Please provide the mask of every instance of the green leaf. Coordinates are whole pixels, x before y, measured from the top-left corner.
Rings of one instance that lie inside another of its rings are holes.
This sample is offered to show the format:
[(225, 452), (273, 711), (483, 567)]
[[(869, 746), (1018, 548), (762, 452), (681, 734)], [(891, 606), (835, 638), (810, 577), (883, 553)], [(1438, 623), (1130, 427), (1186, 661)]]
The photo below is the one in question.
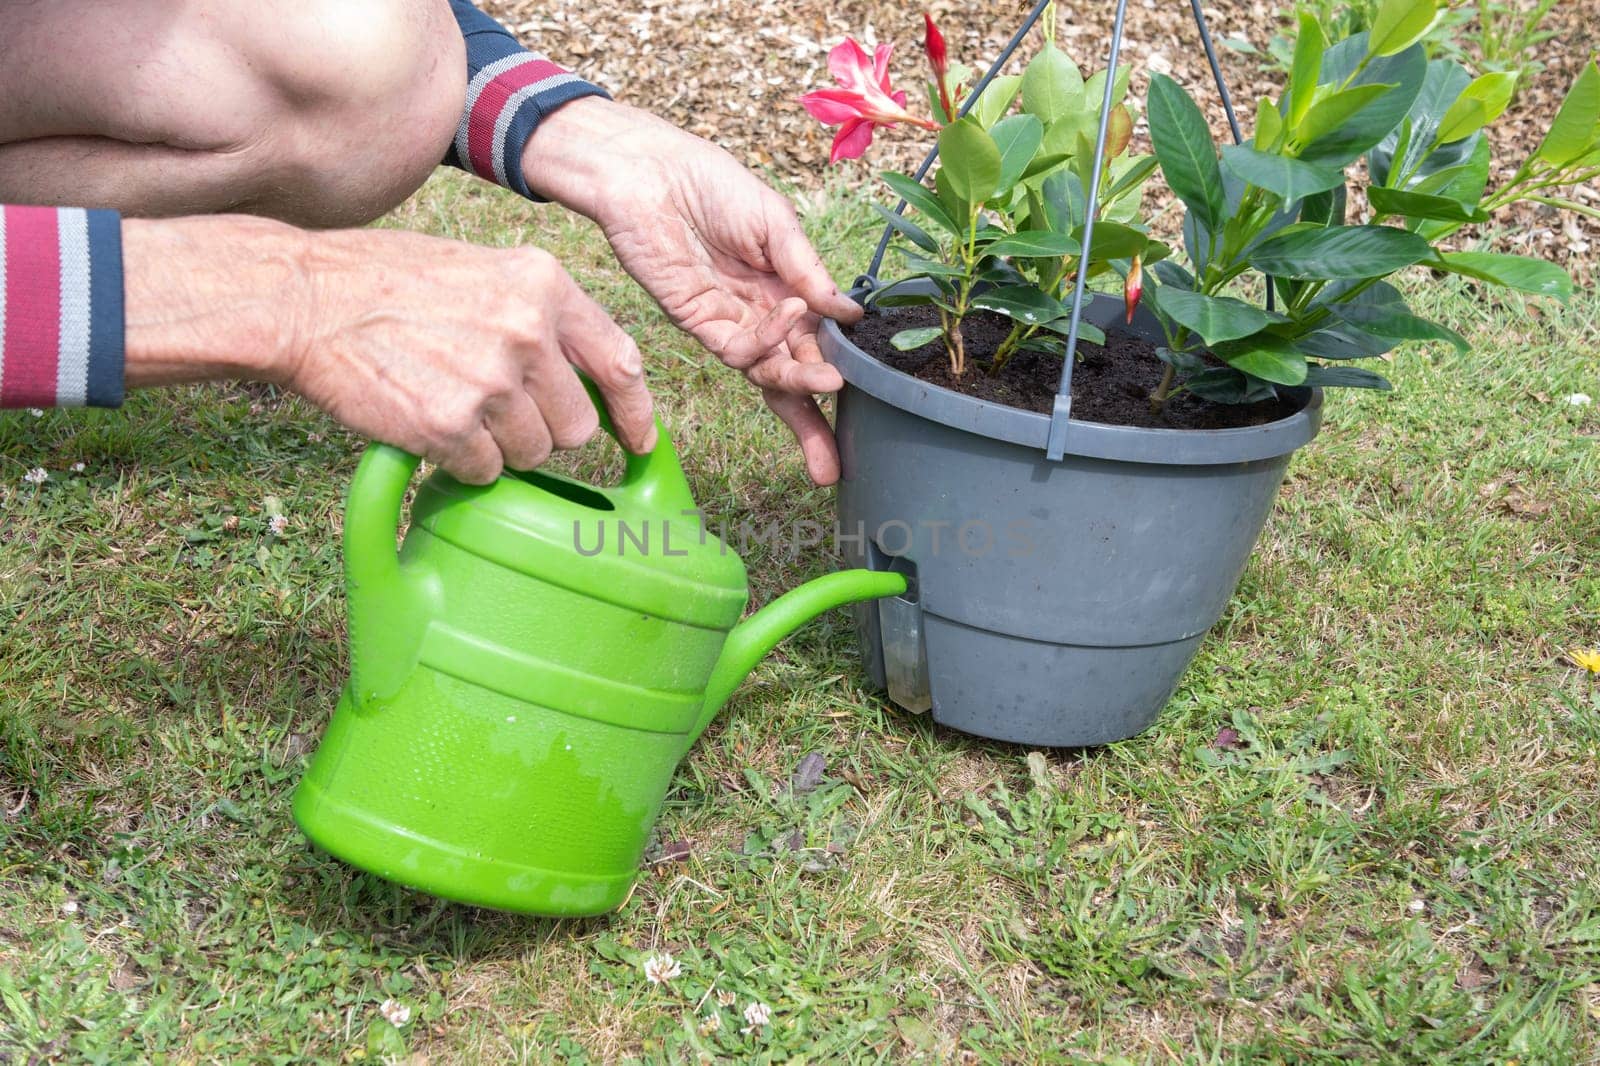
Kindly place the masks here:
[(1104, 198), (1107, 203), (1113, 202), (1133, 191), (1147, 180), (1154, 172), (1159, 164), (1155, 156), (1139, 156), (1128, 161), (1127, 168), (1106, 193)]
[[(1096, 125), (1105, 93), (1105, 70), (1101, 69), (1089, 77), (1084, 83), (1084, 96), (1086, 107)], [(1113, 107), (1127, 96), (1134, 63), (1124, 63), (1119, 65), (1112, 93)]]
[(1476, 252), (1448, 252), (1440, 254), (1438, 261), (1430, 264), (1446, 271), (1537, 295), (1552, 296), (1566, 303), (1573, 291), (1573, 280), (1562, 268), (1546, 261), (1519, 255)]
[(1363, 225), (1289, 230), (1263, 242), (1248, 258), (1252, 266), (1274, 277), (1320, 280), (1380, 277), (1428, 258), (1433, 254), (1428, 242), (1415, 234), (1389, 226)]
[(1069, 160), (1071, 156), (1064, 154), (1048, 153), (1040, 152), (1030, 161), (1021, 176), (1020, 181), (1027, 182), (1035, 178), (1048, 173)]
[(1003, 195), (1011, 190), (1021, 178), (1041, 145), (1044, 129), (1038, 118), (1030, 114), (1018, 114), (1002, 119), (990, 131), (1001, 157), (1001, 170), (996, 195)]
[(1254, 136), (1254, 146), (1260, 151), (1269, 151), (1283, 130), (1283, 119), (1277, 108), (1270, 99), (1264, 97), (1259, 100)]
[(1441, 325), (1411, 314), (1403, 305), (1351, 303), (1337, 303), (1330, 306), (1338, 318), (1366, 332), (1396, 341), (1414, 341), (1435, 340), (1449, 343), (1459, 352), (1464, 353), (1470, 350), (1470, 344), (1459, 334)]
[(1211, 367), (1185, 380), (1183, 387), (1201, 397), (1218, 403), (1235, 404), (1251, 403), (1273, 398), (1276, 394), (1276, 389), (1272, 384), (1229, 367)]
[(902, 199), (922, 214), (929, 222), (957, 236), (962, 232), (942, 206), (933, 192), (905, 175), (893, 172), (886, 172), (881, 175), (882, 180)]
[[(1090, 259), (1098, 263), (1113, 259), (1129, 258), (1134, 255), (1143, 253), (1150, 242), (1148, 235), (1140, 230), (1121, 224), (1097, 220), (1091, 235)], [(1083, 226), (1078, 226), (1072, 235), (1081, 246), (1084, 237)]]
[(944, 129), (939, 138), (940, 173), (948, 181), (950, 190), (969, 205), (981, 205), (994, 195), (1000, 180), (1002, 164), (1000, 151), (993, 137), (971, 117), (957, 121)]
[(1320, 77), (1322, 58), (1328, 46), (1328, 41), (1317, 19), (1309, 12), (1303, 10), (1298, 14), (1299, 27), (1289, 79), (1289, 108), (1288, 123), (1291, 128), (1298, 127), (1312, 104)]
[(1022, 107), (1024, 112), (1036, 116), (1047, 125), (1084, 107), (1084, 83), (1080, 71), (1067, 55), (1053, 44), (1046, 44), (1028, 64), (1021, 79)]
[(1357, 35), (1330, 48), (1323, 59), (1323, 80), (1340, 86), (1349, 78), (1351, 87), (1385, 85), (1394, 87), (1366, 105), (1331, 132), (1304, 146), (1298, 154), (1305, 161), (1342, 168), (1385, 140), (1405, 118), (1420, 94), (1428, 73), (1428, 64), (1420, 46), (1414, 46), (1398, 55), (1373, 59), (1365, 57), (1365, 35)]
[(1147, 296), (1153, 295), (1158, 313), (1197, 333), (1209, 346), (1250, 336), (1264, 330), (1275, 321), (1285, 321), (1281, 315), (1269, 315), (1260, 309), (1233, 297), (1214, 297), (1178, 288), (1159, 287), (1149, 289)]
[(1595, 147), (1597, 130), (1600, 126), (1600, 68), (1592, 58), (1585, 65), (1569, 91), (1547, 134), (1534, 156), (1559, 169), (1577, 160)]
[(1033, 230), (1010, 235), (982, 249), (985, 254), (1026, 258), (1057, 258), (1078, 253), (1081, 247), (1078, 240), (1064, 234), (1041, 230)]
[(1234, 368), (1252, 376), (1272, 383), (1293, 386), (1301, 384), (1306, 378), (1308, 366), (1303, 354), (1294, 349), (1291, 341), (1269, 333), (1264, 333), (1251, 337), (1213, 346), (1213, 354)]
[(969, 113), (974, 117), (986, 128), (994, 127), (1008, 112), (1022, 85), (1022, 78), (1019, 74), (996, 77), (973, 105)]
[(1335, 168), (1323, 167), (1280, 155), (1262, 152), (1246, 145), (1227, 145), (1222, 148), (1222, 167), (1242, 181), (1274, 193), (1286, 203), (1292, 203), (1305, 197), (1334, 188), (1343, 182), (1344, 174)]
[(1029, 325), (1043, 325), (1068, 313), (1062, 302), (1051, 297), (1032, 286), (1013, 286), (990, 290), (973, 300), (973, 306), (993, 311)]
[(1397, 54), (1421, 40), (1432, 26), (1437, 14), (1437, 7), (1434, 0), (1384, 0), (1371, 26), (1368, 43), (1369, 54), (1376, 56), (1388, 56)]
[(903, 249), (898, 249), (908, 270), (915, 275), (934, 277), (965, 278), (967, 272), (961, 267), (923, 258)]
[(1380, 375), (1372, 371), (1356, 367), (1341, 366), (1335, 367), (1310, 365), (1303, 384), (1316, 387), (1345, 387), (1364, 388), (1386, 391), (1393, 389), (1391, 383)]
[(878, 204), (871, 204), (872, 209), (891, 227), (919, 247), (928, 252), (937, 254), (940, 250), (938, 242), (919, 226), (900, 215)]
[(1219, 163), (1204, 116), (1197, 105), (1173, 79), (1160, 73), (1153, 75), (1149, 91), (1149, 127), (1156, 154), (1169, 187), (1210, 231), (1219, 229), (1224, 213), (1223, 184)]
[[(1104, 331), (1084, 318), (1079, 321), (1079, 341), (1103, 345), (1107, 342)], [(1065, 338), (1070, 330), (1070, 307), (1066, 315), (1044, 324), (1041, 328)]]
[(1296, 140), (1303, 145), (1310, 146), (1338, 130), (1358, 113), (1394, 89), (1394, 85), (1377, 84), (1356, 86), (1326, 95), (1314, 103), (1294, 132)]
[(909, 329), (900, 331), (893, 335), (890, 340), (891, 346), (901, 351), (913, 351), (937, 340), (944, 334), (940, 326)]
[(1416, 220), (1432, 220), (1465, 223), (1480, 223), (1488, 220), (1489, 214), (1476, 207), (1468, 206), (1449, 198), (1390, 189), (1380, 186), (1373, 186), (1366, 190), (1370, 204), (1379, 215), (1394, 215)]

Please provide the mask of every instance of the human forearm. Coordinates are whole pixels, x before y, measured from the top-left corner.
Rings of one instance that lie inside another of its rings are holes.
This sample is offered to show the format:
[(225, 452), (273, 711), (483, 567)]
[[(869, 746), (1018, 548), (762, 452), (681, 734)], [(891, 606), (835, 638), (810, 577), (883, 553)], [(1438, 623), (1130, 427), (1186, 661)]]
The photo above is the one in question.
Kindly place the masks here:
[(126, 384), (131, 388), (231, 379), (284, 381), (297, 356), (297, 335), (310, 294), (305, 268), (305, 233), (288, 225), (245, 215), (151, 221), (127, 220), (123, 226), (126, 338)]

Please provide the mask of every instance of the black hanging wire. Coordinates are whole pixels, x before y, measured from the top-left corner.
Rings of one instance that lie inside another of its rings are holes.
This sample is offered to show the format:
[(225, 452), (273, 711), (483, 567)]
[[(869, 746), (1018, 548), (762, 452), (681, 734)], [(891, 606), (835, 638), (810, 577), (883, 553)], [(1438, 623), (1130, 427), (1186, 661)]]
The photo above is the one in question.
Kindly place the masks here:
[[(1190, 0), (1190, 4), (1209, 64), (1229, 125), (1233, 140), (1236, 145), (1243, 143), (1241, 127), (1220, 64), (1208, 23), (1201, 6), (1201, 0)], [(1265, 277), (1267, 311), (1275, 310), (1275, 286), (1272, 277)]]
[[(958, 109), (957, 118), (966, 116), (982, 94), (1011, 58), (1050, 5), (1053, 0), (1038, 0), (1018, 31), (1013, 36), (994, 62)], [(886, 227), (872, 258), (867, 272), (857, 279), (855, 287), (869, 291), (876, 288), (880, 269), (893, 235), (893, 227)], [(914, 173), (913, 180), (921, 184), (940, 153), (936, 143)], [(895, 208), (895, 214), (902, 214), (909, 203), (902, 198)]]
[(1086, 291), (1094, 225), (1099, 206), (1098, 200), (1111, 112), (1115, 95), (1115, 85), (1126, 15), (1127, 0), (1118, 0), (1113, 26), (1099, 126), (1086, 202), (1086, 210), (1064, 362), (1053, 407), (1046, 450), (1049, 460), (1058, 461), (1064, 456), (1066, 431), (1071, 409), (1071, 383)]

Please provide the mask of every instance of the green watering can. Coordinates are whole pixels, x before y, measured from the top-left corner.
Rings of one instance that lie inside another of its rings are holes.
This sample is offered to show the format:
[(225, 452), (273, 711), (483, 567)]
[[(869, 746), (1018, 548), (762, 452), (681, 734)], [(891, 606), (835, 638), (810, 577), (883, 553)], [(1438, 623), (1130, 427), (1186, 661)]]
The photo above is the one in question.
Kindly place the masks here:
[(704, 529), (674, 450), (658, 423), (659, 443), (648, 455), (630, 455), (619, 486), (602, 488), (543, 472), (505, 473), (491, 486), (468, 486), (438, 472), (419, 486), (404, 547), (394, 546), (403, 499), (420, 460), (390, 446), (372, 445), (361, 460), (348, 495), (344, 530), (352, 677), (292, 803), (295, 819), (312, 842), (362, 869), (437, 896), (485, 907), (549, 916), (587, 916), (614, 910), (626, 899), (676, 766), (755, 663), (793, 630), (829, 608), (906, 591), (901, 574), (860, 570), (832, 573), (784, 595), (740, 623), (748, 595), (746, 570), (739, 557)]

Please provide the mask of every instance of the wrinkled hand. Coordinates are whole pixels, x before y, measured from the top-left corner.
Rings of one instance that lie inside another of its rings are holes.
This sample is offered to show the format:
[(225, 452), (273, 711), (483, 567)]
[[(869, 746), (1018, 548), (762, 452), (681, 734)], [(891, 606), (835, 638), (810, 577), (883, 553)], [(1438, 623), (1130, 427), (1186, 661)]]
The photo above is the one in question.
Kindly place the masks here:
[[(813, 396), (843, 387), (837, 370), (823, 362), (815, 337), (821, 316), (853, 323), (861, 309), (839, 291), (802, 231), (792, 206), (720, 148), (639, 111), (600, 100), (582, 100), (556, 111), (531, 141), (523, 170), (537, 190), (596, 220), (625, 270), (647, 290), (673, 321), (760, 388), (768, 405), (795, 432), (814, 482), (831, 485), (839, 477), (839, 460), (832, 433)], [(578, 144), (587, 166), (563, 167)]]
[(597, 411), (573, 368), (582, 369), (598, 387), (622, 445), (639, 453), (655, 444), (654, 419), (637, 346), (547, 253), (535, 248), (496, 250), (415, 234), (378, 230), (307, 233), (276, 222), (240, 216), (124, 221), (126, 383), (130, 388), (223, 379), (266, 380), (299, 392), (356, 432), (424, 456), (465, 482), (488, 483), (506, 468), (533, 469), (556, 448), (580, 447), (597, 429)]
[(600, 389), (620, 441), (633, 452), (647, 451), (655, 442), (652, 406), (636, 344), (571, 278), (552, 256), (536, 248), (495, 250), (413, 234), (367, 230), (310, 235), (311, 278), (316, 295), (298, 357), (288, 366), (284, 382), (354, 430), (430, 459), (464, 482), (489, 483), (505, 468), (528, 470), (543, 464), (554, 448), (577, 448), (590, 439), (598, 427), (597, 413), (574, 368), (582, 369)]

